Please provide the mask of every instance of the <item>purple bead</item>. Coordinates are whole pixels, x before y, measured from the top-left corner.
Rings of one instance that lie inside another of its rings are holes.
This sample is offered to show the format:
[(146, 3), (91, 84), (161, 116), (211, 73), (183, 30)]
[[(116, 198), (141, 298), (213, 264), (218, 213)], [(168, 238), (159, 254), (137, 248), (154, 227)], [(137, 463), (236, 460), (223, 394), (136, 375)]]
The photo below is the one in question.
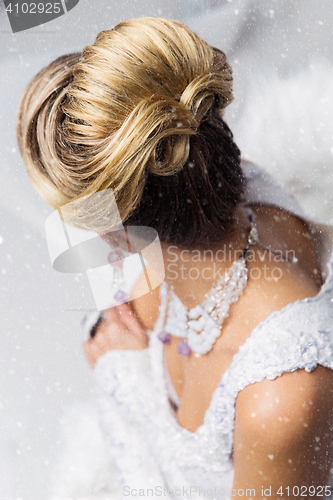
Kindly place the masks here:
[(114, 296), (114, 299), (118, 302), (122, 303), (126, 303), (128, 301), (128, 297), (127, 293), (122, 290), (118, 290)]
[(185, 356), (186, 356), (190, 355), (192, 351), (190, 347), (186, 341), (180, 341), (177, 346), (177, 351), (180, 355)]
[(158, 335), (159, 341), (160, 339), (163, 344), (169, 344), (171, 341), (171, 335), (168, 333), (161, 331)]

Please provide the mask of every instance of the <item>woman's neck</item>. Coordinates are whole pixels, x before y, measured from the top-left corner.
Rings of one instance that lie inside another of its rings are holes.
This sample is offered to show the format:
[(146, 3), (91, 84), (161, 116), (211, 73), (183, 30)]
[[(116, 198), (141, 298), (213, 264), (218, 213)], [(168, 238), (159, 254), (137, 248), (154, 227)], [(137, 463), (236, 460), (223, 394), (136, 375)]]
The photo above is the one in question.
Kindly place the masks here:
[(197, 303), (202, 301), (205, 295), (214, 283), (223, 277), (226, 271), (240, 256), (243, 250), (247, 245), (248, 232), (250, 228), (250, 223), (242, 205), (239, 205), (235, 211), (234, 222), (234, 230), (220, 242), (205, 248), (195, 248), (187, 249), (168, 244), (161, 243), (165, 268), (165, 280), (187, 307), (192, 307)]

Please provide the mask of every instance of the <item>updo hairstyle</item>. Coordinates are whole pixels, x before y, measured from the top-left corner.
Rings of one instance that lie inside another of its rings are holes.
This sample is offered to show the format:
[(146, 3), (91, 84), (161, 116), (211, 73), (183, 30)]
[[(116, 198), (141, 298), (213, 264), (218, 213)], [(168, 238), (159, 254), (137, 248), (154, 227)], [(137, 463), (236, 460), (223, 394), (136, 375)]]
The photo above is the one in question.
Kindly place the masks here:
[[(233, 227), (233, 214), (238, 203), (243, 200), (246, 181), (240, 166), (240, 152), (233, 140), (233, 135), (222, 117), (223, 110), (232, 100), (232, 71), (223, 52), (210, 46), (182, 23), (159, 18), (141, 18), (120, 23), (113, 29), (99, 33), (94, 43), (84, 48), (82, 52), (61, 56), (39, 72), (28, 85), (21, 100), (17, 125), (17, 136), (20, 150), (31, 182), (46, 202), (57, 209), (71, 202), (112, 187), (121, 219), (127, 225), (144, 225), (156, 228), (161, 241), (185, 247), (207, 245), (221, 241)], [(80, 228), (102, 232), (110, 228), (110, 220), (102, 208), (91, 205), (90, 209), (67, 214), (67, 222)]]

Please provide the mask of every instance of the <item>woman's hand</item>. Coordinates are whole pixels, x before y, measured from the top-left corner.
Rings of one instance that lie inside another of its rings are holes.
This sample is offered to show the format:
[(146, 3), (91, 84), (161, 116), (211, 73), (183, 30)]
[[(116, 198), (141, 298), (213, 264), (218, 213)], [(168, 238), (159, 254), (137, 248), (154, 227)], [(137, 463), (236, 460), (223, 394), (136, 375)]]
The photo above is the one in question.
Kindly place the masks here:
[(107, 309), (104, 313), (105, 321), (101, 322), (94, 337), (85, 341), (83, 346), (87, 361), (93, 369), (98, 358), (110, 350), (116, 349), (121, 350), (131, 349), (134, 350), (145, 349), (148, 345), (148, 337), (142, 325), (136, 316), (132, 307), (128, 304), (121, 304), (115, 307)]

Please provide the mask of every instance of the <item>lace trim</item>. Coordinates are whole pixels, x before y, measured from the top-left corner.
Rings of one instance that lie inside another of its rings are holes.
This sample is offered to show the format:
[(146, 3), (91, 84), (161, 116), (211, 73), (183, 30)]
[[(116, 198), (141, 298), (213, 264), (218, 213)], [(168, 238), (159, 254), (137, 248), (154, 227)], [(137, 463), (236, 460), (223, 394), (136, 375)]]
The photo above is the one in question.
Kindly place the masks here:
[[(102, 355), (97, 361), (95, 366), (94, 373), (96, 379), (101, 386), (112, 398), (115, 403), (119, 405), (124, 413), (130, 418), (132, 417), (132, 408), (137, 409), (139, 401), (143, 404), (146, 411), (156, 411), (156, 394), (154, 394), (153, 386), (151, 383), (151, 373), (149, 357), (149, 348), (138, 350), (111, 350)], [(134, 400), (132, 390), (133, 386), (136, 390)], [(147, 400), (149, 400), (149, 410), (147, 407)]]

